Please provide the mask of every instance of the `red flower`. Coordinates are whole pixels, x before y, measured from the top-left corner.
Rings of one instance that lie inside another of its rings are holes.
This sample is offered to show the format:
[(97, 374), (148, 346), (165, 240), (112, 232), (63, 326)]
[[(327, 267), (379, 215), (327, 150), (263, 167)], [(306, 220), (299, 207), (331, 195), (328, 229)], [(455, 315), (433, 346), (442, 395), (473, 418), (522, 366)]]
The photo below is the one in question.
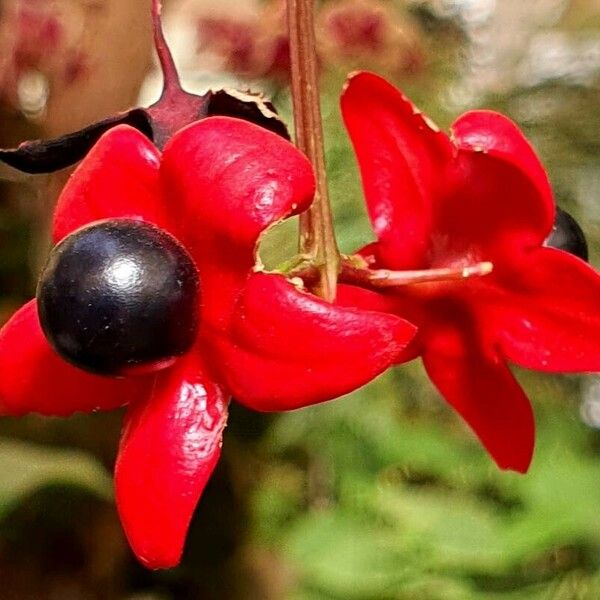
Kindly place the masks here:
[(167, 567), (178, 563), (188, 525), (199, 497), (218, 459), (230, 392), (240, 400), (263, 409), (292, 408), (326, 400), (360, 386), (390, 365), (399, 355), (415, 329), (394, 315), (333, 306), (299, 289), (279, 275), (261, 273), (256, 267), (255, 247), (262, 232), (277, 221), (306, 209), (312, 199), (314, 184), (310, 163), (289, 142), (250, 123), (225, 117), (215, 117), (196, 122), (176, 133), (161, 152), (136, 130), (125, 125), (113, 128), (101, 138), (72, 176), (59, 199), (54, 221), (54, 239), (56, 243), (82, 226), (103, 219), (138, 218), (163, 228), (179, 239), (193, 257), (202, 284), (201, 323), (194, 347), (169, 367), (157, 373), (119, 379), (90, 374), (68, 364), (53, 351), (42, 332), (34, 299), (17, 312), (0, 332), (0, 412), (14, 416), (32, 411), (48, 415), (67, 415), (75, 411), (91, 411), (129, 404), (116, 467), (116, 499), (127, 536), (138, 558), (149, 567)]
[(490, 260), (494, 270), (488, 275), (460, 280), (399, 287), (380, 296), (377, 304), (370, 295), (366, 303), (356, 290), (345, 290), (346, 302), (355, 301), (400, 315), (418, 326), (418, 334), (402, 356), (402, 362), (420, 356), (429, 376), (446, 400), (462, 415), (501, 468), (525, 472), (531, 462), (534, 444), (534, 420), (529, 402), (506, 363), (547, 372), (600, 371), (600, 276), (577, 256), (542, 245), (553, 227), (555, 207), (549, 182), (540, 161), (518, 127), (503, 115), (487, 111), (468, 112), (453, 124), (450, 139), (384, 79), (369, 73), (358, 73), (350, 79), (341, 99), (342, 112), (359, 161), (369, 213), (378, 241), (361, 252), (376, 266), (397, 270), (468, 266)]

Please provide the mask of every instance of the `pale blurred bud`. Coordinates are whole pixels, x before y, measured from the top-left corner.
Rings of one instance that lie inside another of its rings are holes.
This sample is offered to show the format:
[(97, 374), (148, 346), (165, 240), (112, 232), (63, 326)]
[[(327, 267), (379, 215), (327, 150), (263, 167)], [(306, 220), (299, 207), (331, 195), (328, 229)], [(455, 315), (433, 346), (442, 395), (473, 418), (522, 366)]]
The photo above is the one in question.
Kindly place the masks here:
[(319, 13), (317, 27), (320, 52), (326, 62), (349, 68), (372, 68), (396, 75), (418, 72), (423, 65), (424, 56), (420, 31), (417, 25), (407, 14), (402, 12), (390, 3), (377, 0), (338, 0), (325, 4)]
[(208, 15), (199, 17), (198, 24), (198, 52), (212, 54), (219, 63), (219, 67), (235, 73), (250, 74), (255, 70), (257, 29), (256, 23), (251, 19), (240, 20), (225, 16), (214, 16)]

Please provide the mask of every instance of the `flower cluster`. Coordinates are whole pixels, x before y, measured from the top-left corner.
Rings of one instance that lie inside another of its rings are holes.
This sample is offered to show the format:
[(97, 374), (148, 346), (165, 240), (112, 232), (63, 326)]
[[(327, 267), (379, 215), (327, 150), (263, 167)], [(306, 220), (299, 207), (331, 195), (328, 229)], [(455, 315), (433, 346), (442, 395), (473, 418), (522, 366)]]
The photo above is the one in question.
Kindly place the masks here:
[[(283, 126), (266, 103), (220, 91), (194, 97), (181, 89), (159, 25), (160, 3), (154, 2), (155, 39), (166, 81), (162, 98), (149, 109), (134, 109), (52, 142), (30, 142), (0, 153), (0, 160), (30, 172), (61, 168), (86, 155), (59, 196), (53, 223), (54, 247), (33, 298), (0, 329), (0, 415), (62, 415), (127, 407), (115, 472), (116, 500), (125, 531), (137, 558), (151, 568), (170, 567), (178, 563), (192, 514), (218, 460), (231, 397), (256, 411), (288, 410), (326, 401), (355, 390), (392, 366), (420, 357), (433, 383), (471, 427), (500, 467), (526, 472), (534, 451), (534, 422), (530, 404), (507, 365), (560, 372), (600, 371), (600, 276), (554, 234), (556, 209), (547, 176), (536, 154), (514, 123), (497, 113), (475, 110), (456, 120), (449, 138), (382, 77), (364, 72), (352, 76), (341, 97), (342, 113), (360, 165), (367, 205), (377, 240), (342, 262), (337, 302), (330, 303), (311, 293), (309, 272), (266, 273), (255, 253), (262, 233), (274, 224), (309, 209), (315, 194), (315, 180), (309, 160), (281, 135)], [(383, 14), (364, 15), (362, 2), (351, 6), (341, 3), (326, 17), (343, 46), (386, 48)], [(344, 10), (356, 11), (357, 19), (341, 19)]]

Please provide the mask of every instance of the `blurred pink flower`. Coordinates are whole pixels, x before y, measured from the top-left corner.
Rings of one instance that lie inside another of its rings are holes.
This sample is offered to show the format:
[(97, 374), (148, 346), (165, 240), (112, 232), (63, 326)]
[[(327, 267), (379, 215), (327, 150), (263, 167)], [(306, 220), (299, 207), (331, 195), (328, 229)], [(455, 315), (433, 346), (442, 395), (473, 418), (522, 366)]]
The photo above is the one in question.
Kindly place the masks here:
[(18, 90), (19, 82), (23, 76), (32, 71), (41, 73), (51, 80), (58, 80), (65, 85), (71, 83), (79, 78), (85, 69), (85, 59), (78, 46), (80, 30), (77, 11), (73, 11), (71, 6), (61, 8), (60, 3), (43, 0), (9, 0), (4, 5), (0, 18), (0, 102), (13, 107), (18, 107)]
[(249, 19), (236, 20), (228, 17), (207, 15), (200, 18), (197, 25), (199, 36), (198, 51), (208, 50), (223, 59), (223, 68), (236, 73), (251, 73), (256, 67), (256, 51), (257, 23)]
[(423, 65), (423, 51), (417, 26), (411, 22), (407, 15), (401, 13), (388, 2), (377, 0), (339, 0), (325, 4), (319, 15), (317, 22), (320, 51), (325, 61), (331, 64), (341, 64), (346, 67), (357, 68), (372, 67), (393, 74), (404, 74), (418, 71)]
[(262, 10), (240, 16), (234, 16), (222, 11), (217, 14), (213, 11), (201, 16), (198, 21), (198, 53), (208, 52), (220, 58), (219, 68), (250, 78), (269, 78), (288, 81), (290, 68), (289, 43), (286, 20), (286, 3), (281, 0), (272, 0), (264, 5)]
[[(345, 68), (372, 67), (394, 75), (412, 73), (419, 71), (424, 62), (418, 27), (396, 9), (379, 0), (341, 0), (326, 3), (317, 12), (316, 20), (318, 51), (321, 65), (341, 66)], [(240, 16), (232, 14), (231, 10), (220, 12), (218, 16), (213, 13), (199, 17), (197, 30), (199, 39), (198, 50), (200, 54), (208, 52), (220, 58), (219, 68), (250, 78), (269, 78), (285, 82), (289, 81), (290, 61), (286, 14), (286, 3), (282, 0), (268, 0), (260, 10)]]

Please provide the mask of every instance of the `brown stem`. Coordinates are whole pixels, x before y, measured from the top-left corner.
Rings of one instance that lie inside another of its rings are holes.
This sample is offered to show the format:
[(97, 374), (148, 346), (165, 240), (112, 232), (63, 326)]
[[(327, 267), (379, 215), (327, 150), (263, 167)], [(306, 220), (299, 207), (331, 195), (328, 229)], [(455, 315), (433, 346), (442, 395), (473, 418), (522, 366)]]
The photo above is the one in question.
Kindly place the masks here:
[(375, 288), (389, 288), (422, 283), (452, 281), (487, 275), (493, 270), (493, 264), (489, 262), (481, 262), (466, 267), (452, 268), (441, 268), (421, 270), (397, 271), (382, 269), (370, 270), (344, 265), (340, 279), (342, 281)]
[[(348, 261), (343, 261), (339, 278), (339, 282), (351, 284), (369, 289), (377, 289), (398, 287), (417, 284), (460, 280), (484, 276), (492, 272), (494, 265), (490, 262), (480, 262), (466, 267), (450, 268), (442, 268), (406, 271), (395, 271), (384, 269), (371, 269), (359, 267)], [(286, 274), (290, 277), (298, 277), (310, 284), (318, 278), (318, 273), (315, 267), (306, 264)]]
[(290, 47), (294, 120), (297, 146), (305, 153), (313, 165), (316, 176), (316, 193), (314, 203), (308, 211), (300, 216), (300, 252), (308, 258), (315, 266), (319, 275), (315, 291), (330, 302), (335, 299), (337, 279), (340, 265), (340, 256), (335, 237), (327, 187), (324, 152), (323, 135), (318, 82), (316, 48), (314, 26), (314, 0), (288, 0), (287, 7)]

